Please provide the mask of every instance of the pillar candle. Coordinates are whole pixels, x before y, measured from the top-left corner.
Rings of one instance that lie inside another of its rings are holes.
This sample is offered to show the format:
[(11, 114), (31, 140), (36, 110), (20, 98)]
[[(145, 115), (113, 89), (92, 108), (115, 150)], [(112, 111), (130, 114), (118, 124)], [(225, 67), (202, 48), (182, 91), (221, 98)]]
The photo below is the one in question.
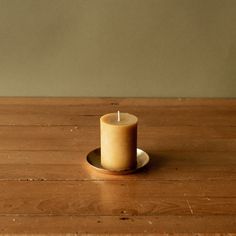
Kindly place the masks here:
[(131, 114), (127, 113), (123, 113), (117, 112), (119, 113), (110, 113), (105, 115), (100, 118), (100, 125), (101, 147), (101, 164), (104, 168), (115, 171), (128, 170), (136, 167), (137, 145), (137, 126), (138, 118)]

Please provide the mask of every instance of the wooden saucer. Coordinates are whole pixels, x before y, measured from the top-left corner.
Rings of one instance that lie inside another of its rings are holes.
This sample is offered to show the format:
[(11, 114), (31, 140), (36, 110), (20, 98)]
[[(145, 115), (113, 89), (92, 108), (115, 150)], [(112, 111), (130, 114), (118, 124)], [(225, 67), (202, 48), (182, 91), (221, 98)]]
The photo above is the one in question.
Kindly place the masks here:
[(88, 153), (87, 157), (87, 161), (91, 167), (98, 171), (106, 174), (117, 175), (124, 175), (129, 174), (135, 172), (139, 170), (148, 164), (149, 160), (150, 159), (148, 154), (144, 151), (140, 149), (137, 148), (137, 164), (136, 168), (128, 170), (117, 171), (113, 171), (106, 169), (105, 168), (101, 166), (101, 161), (100, 148), (97, 148)]

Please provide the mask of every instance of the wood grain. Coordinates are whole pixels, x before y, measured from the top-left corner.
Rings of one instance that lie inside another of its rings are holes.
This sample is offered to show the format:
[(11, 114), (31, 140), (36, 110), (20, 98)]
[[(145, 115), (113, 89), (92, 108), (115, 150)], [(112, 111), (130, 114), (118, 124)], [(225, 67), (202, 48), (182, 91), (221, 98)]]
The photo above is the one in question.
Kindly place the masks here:
[[(85, 148), (89, 151), (99, 146), (99, 127), (67, 127), (62, 126), (54, 127), (39, 127), (37, 126), (33, 127), (29, 126), (25, 127), (13, 127), (5, 126), (0, 128), (0, 150), (59, 150), (78, 151)], [(161, 151), (168, 151), (172, 150), (179, 151), (236, 151), (236, 127), (216, 128), (210, 128), (200, 127), (194, 128), (180, 127), (176, 128), (170, 127), (149, 127), (145, 128), (140, 128), (138, 142), (140, 147), (150, 150)], [(91, 137), (88, 139), (85, 137)]]
[[(82, 150), (78, 151), (0, 151), (0, 181), (5, 180), (82, 180), (123, 180), (124, 176), (112, 176), (98, 173), (91, 168), (86, 162), (86, 150)], [(151, 161), (145, 170), (132, 175), (125, 176), (126, 180), (196, 180), (223, 180), (227, 181), (232, 180), (236, 180), (236, 160), (235, 156), (236, 152), (157, 152), (157, 154), (151, 153)]]
[[(227, 231), (229, 233), (235, 233), (235, 228), (236, 220), (235, 216), (197, 216), (134, 216), (130, 217), (110, 216), (59, 216), (61, 215), (53, 216), (22, 216), (12, 215), (10, 216), (6, 216), (0, 217), (0, 221), (4, 226), (1, 227), (1, 233), (10, 233), (15, 234), (20, 232), (24, 234), (35, 234), (35, 232), (43, 234), (53, 233), (54, 234), (66, 234), (70, 233), (75, 235), (82, 234), (101, 234), (105, 235), (112, 234), (138, 234), (157, 233), (162, 235), (175, 234), (177, 230), (179, 235), (188, 235), (194, 232), (213, 235), (220, 236)], [(231, 234), (227, 234), (228, 236), (232, 236)]]
[[(1, 215), (15, 214), (22, 215), (92, 215), (108, 216), (126, 215), (144, 215), (148, 216), (169, 215), (228, 215), (233, 215), (236, 211), (236, 196), (235, 181), (231, 181), (227, 183), (218, 180), (217, 184), (213, 181), (208, 181), (200, 185), (195, 181), (162, 181), (143, 181), (139, 182), (109, 181), (38, 181), (5, 181), (0, 183), (0, 209)], [(215, 194), (219, 188), (223, 191), (217, 194)]]
[(139, 117), (139, 123), (143, 126), (198, 126), (202, 126), (206, 127), (213, 126), (236, 126), (236, 111), (235, 107), (229, 106), (214, 107), (208, 106), (178, 106), (168, 107), (162, 106), (152, 107), (150, 113), (150, 106), (139, 105), (133, 106), (111, 105), (88, 105), (90, 106), (82, 105), (52, 105), (45, 104), (45, 106), (41, 105), (8, 105), (1, 105), (0, 118), (0, 125), (34, 125), (47, 126), (60, 125), (89, 126), (97, 126), (99, 118), (102, 115), (111, 112), (115, 112), (118, 110), (135, 114)]
[[(0, 98), (0, 233), (11, 234), (31, 234), (42, 233), (79, 234), (83, 233), (106, 234), (157, 233), (162, 234), (205, 233), (236, 234), (236, 99), (169, 99), (147, 98)], [(142, 171), (128, 176), (112, 176), (99, 173), (91, 169), (85, 161), (88, 152), (99, 146), (99, 117), (104, 114), (118, 110), (135, 114), (139, 117), (139, 147), (150, 153), (151, 163)]]

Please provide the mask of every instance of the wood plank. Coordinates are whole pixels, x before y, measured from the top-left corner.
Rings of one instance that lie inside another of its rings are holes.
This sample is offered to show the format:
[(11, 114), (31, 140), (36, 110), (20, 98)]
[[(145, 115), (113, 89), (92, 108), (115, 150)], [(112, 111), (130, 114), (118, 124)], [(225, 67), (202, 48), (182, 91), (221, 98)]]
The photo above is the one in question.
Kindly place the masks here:
[[(23, 127), (14, 127), (14, 128), (6, 126), (7, 127), (0, 127), (0, 150), (68, 150), (72, 151), (79, 150), (83, 147), (87, 147), (88, 151), (99, 146), (100, 139), (99, 138), (99, 128), (89, 127), (40, 127), (35, 126)], [(161, 151), (169, 151), (173, 150), (184, 151), (236, 151), (236, 127), (232, 127), (228, 128), (222, 127), (207, 128), (203, 127), (148, 127), (139, 129), (139, 143), (140, 147)], [(87, 137), (91, 137), (88, 140)]]
[(139, 122), (141, 126), (221, 126), (236, 126), (236, 107), (229, 107), (225, 106), (221, 107), (184, 107), (186, 106), (178, 107), (161, 107), (155, 106), (151, 107), (147, 106), (131, 106), (127, 107), (123, 106), (103, 105), (105, 106), (91, 105), (66, 106), (56, 105), (36, 105), (0, 105), (0, 125), (35, 125), (48, 126), (59, 125), (96, 126), (99, 122), (99, 118), (104, 114), (117, 111), (118, 110), (135, 114), (139, 117)]
[[(191, 166), (192, 164), (198, 168), (202, 166), (223, 167), (231, 166), (236, 164), (236, 152), (231, 151), (227, 152), (207, 152), (185, 151), (169, 151), (159, 152), (154, 153), (150, 153), (152, 158), (152, 165), (162, 167), (165, 163), (165, 167)], [(10, 151), (12, 150), (4, 151), (0, 151), (0, 164), (36, 164), (81, 164), (84, 162), (87, 152), (87, 147), (81, 147), (80, 151), (42, 151), (44, 150), (36, 151)]]
[(16, 214), (23, 215), (97, 215), (101, 216), (114, 215), (128, 216), (126, 215), (144, 215), (148, 216), (171, 215), (236, 215), (236, 181), (231, 181), (225, 184), (225, 181), (207, 181), (200, 185), (195, 181), (179, 181), (175, 182), (165, 181), (147, 181), (143, 182), (113, 181), (52, 181), (43, 181), (39, 182), (29, 181), (5, 181), (0, 183), (0, 215)]
[[(0, 232), (6, 234), (6, 233), (19, 234), (19, 232), (26, 234), (34, 234), (38, 233), (45, 234), (51, 233), (58, 234), (66, 234), (70, 233), (75, 235), (82, 234), (131, 234), (160, 233), (166, 236), (168, 232), (172, 235), (179, 235), (177, 232), (181, 234), (186, 233), (190, 234), (197, 233), (218, 233), (214, 235), (220, 236), (225, 235), (223, 233), (236, 233), (236, 217), (234, 216), (170, 216), (133, 216), (129, 217), (109, 216), (35, 216), (19, 216), (4, 216), (0, 217)], [(201, 236), (201, 234), (196, 234), (197, 236)]]
[(88, 166), (76, 165), (65, 165), (67, 164), (59, 165), (60, 164), (50, 165), (45, 164), (37, 165), (23, 165), (18, 164), (14, 165), (0, 165), (0, 181), (7, 180), (33, 180), (37, 181), (58, 180), (65, 180), (69, 181), (74, 180), (151, 180), (149, 181), (158, 180), (170, 180), (168, 181), (177, 180), (195, 180), (199, 181), (210, 180), (236, 180), (236, 172), (235, 170), (236, 166), (221, 168), (203, 168), (205, 169), (200, 168), (197, 170), (193, 168), (188, 169), (188, 167), (183, 168), (175, 167), (154, 169), (148, 170), (146, 169), (137, 173), (132, 175), (128, 175), (124, 177), (120, 176), (112, 176), (99, 173)]
[[(204, 181), (206, 182), (198, 181), (129, 181), (123, 178), (123, 180), (111, 181), (113, 180), (99, 181), (1, 181), (0, 184), (1, 195), (0, 196), (1, 200), (7, 200), (18, 199), (18, 201), (23, 201), (22, 198), (29, 198), (40, 199), (43, 195), (45, 199), (57, 197), (66, 197), (74, 198), (74, 201), (80, 201), (80, 199), (84, 197), (90, 201), (95, 199), (106, 200), (115, 199), (122, 202), (122, 194), (126, 198), (132, 195), (136, 195), (134, 200), (142, 200), (144, 204), (150, 198), (169, 197), (167, 198), (182, 197), (193, 197), (212, 198), (217, 197), (226, 198), (236, 198), (236, 189), (235, 187), (236, 181)], [(30, 188), (33, 191), (26, 191)], [(9, 191), (4, 191), (7, 187)], [(96, 204), (101, 204), (98, 200)], [(222, 192), (218, 190), (222, 188)]]
[(223, 180), (236, 180), (236, 163), (235, 152), (205, 152), (162, 152), (155, 154), (151, 154), (151, 162), (149, 166), (142, 171), (132, 175), (122, 176), (113, 176), (102, 174), (92, 169), (85, 161), (86, 154), (86, 150), (80, 151), (8, 151), (0, 151), (0, 180), (33, 180), (37, 181), (46, 180), (140, 180)]

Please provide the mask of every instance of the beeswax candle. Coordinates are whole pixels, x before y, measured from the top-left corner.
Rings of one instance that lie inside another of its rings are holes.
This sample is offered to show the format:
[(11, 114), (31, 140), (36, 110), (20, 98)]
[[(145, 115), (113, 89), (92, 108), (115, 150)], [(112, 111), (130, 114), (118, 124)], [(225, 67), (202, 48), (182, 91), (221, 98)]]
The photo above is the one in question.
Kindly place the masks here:
[(110, 113), (105, 115), (100, 118), (100, 125), (101, 147), (101, 164), (104, 168), (115, 171), (119, 171), (124, 170), (131, 169), (136, 167), (137, 133), (137, 128), (138, 118), (132, 114), (126, 113), (120, 113), (119, 111), (116, 113)]

